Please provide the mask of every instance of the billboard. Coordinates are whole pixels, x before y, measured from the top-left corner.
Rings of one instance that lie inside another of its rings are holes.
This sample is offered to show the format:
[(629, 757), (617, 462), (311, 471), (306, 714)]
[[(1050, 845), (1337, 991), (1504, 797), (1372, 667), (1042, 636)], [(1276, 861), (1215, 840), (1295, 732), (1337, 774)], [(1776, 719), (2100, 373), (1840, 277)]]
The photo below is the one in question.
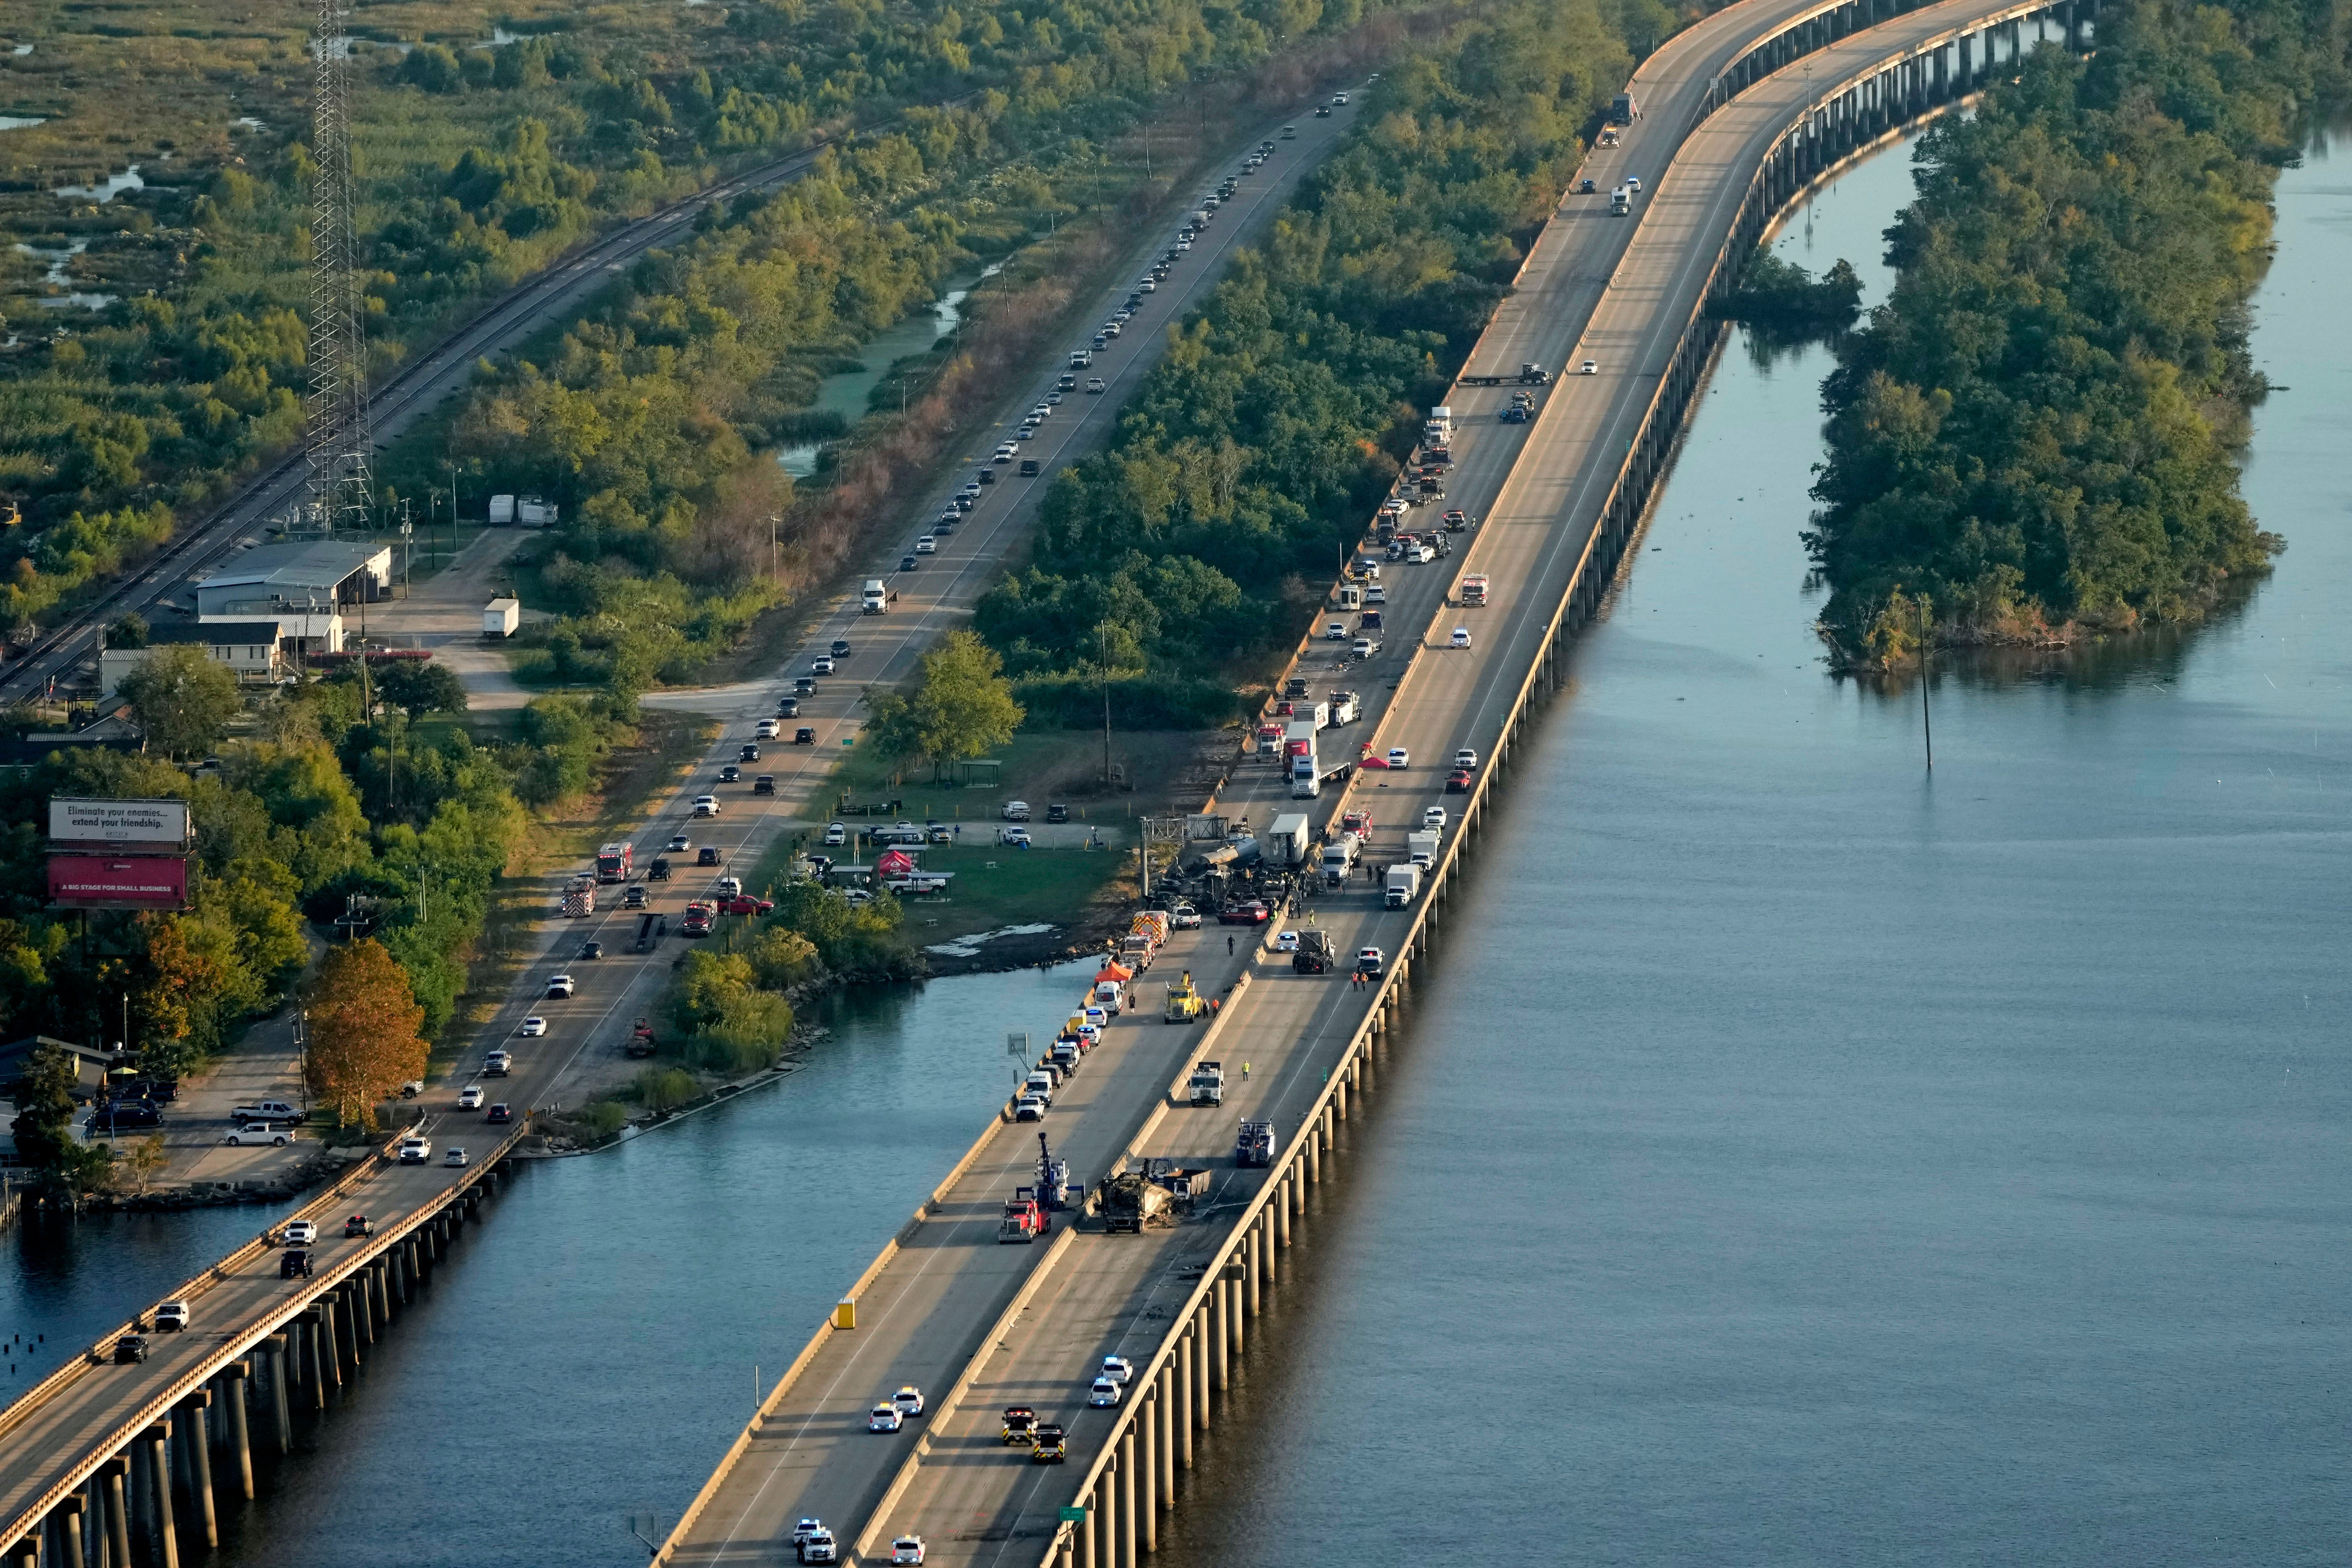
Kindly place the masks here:
[(53, 797), (50, 803), (49, 838), (56, 843), (98, 846), (166, 845), (180, 847), (189, 843), (190, 829), (187, 802), (175, 799), (146, 799), (128, 800)]
[(188, 862), (184, 858), (170, 856), (52, 855), (48, 862), (48, 884), (51, 904), (67, 908), (176, 910), (186, 907)]

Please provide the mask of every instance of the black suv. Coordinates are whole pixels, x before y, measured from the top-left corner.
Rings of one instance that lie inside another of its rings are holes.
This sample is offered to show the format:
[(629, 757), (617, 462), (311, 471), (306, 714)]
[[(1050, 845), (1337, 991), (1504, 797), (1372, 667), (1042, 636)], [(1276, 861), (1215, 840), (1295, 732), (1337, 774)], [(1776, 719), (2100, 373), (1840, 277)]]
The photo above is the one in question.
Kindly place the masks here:
[(698, 851), (697, 866), (706, 867), (716, 866), (721, 864), (719, 852), (715, 846), (705, 845)]
[(1049, 804), (1046, 809), (1045, 821), (1050, 824), (1066, 823), (1069, 822), (1069, 807), (1063, 804)]
[(844, 658), (851, 656), (852, 650), (851, 643), (845, 639), (835, 639), (830, 646), (830, 654), (836, 658)]
[(281, 1279), (308, 1279), (311, 1277), (312, 1268), (310, 1252), (294, 1247), (282, 1252), (279, 1260)]
[(754, 795), (772, 795), (777, 792), (773, 774), (762, 773), (756, 776), (753, 784), (752, 792)]
[(646, 877), (648, 882), (669, 879), (671, 869), (670, 863), (666, 858), (656, 857), (649, 863)]

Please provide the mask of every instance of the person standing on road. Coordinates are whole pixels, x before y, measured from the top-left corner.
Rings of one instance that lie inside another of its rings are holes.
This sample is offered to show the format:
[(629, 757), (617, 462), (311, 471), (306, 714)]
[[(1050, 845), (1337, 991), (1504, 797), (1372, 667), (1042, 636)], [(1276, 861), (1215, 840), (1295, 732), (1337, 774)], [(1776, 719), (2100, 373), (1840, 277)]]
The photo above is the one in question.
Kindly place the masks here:
[(1234, 953), (1234, 939), (1230, 933), (1227, 938), (1228, 951), (1229, 957)]

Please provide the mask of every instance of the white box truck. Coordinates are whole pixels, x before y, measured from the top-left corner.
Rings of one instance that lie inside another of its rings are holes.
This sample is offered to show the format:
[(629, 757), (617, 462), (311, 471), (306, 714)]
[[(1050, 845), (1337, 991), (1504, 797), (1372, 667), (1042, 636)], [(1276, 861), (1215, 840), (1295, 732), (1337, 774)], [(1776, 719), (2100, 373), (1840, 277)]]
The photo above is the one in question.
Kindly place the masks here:
[(1392, 865), (1388, 871), (1384, 898), (1386, 908), (1400, 909), (1407, 907), (1419, 893), (1422, 870), (1417, 865)]
[(1441, 834), (1435, 830), (1423, 830), (1409, 834), (1407, 837), (1408, 861), (1413, 866), (1424, 868), (1433, 868), (1440, 848)]
[(512, 636), (519, 627), (520, 601), (510, 596), (492, 599), (484, 608), (482, 614), (482, 633), (485, 637), (505, 637)]
[(493, 526), (511, 526), (516, 521), (516, 498), (513, 494), (494, 495), (489, 498), (488, 523)]
[(1310, 840), (1309, 818), (1305, 813), (1291, 812), (1277, 815), (1266, 835), (1259, 839), (1262, 855), (1268, 865), (1286, 868), (1300, 866), (1306, 862)]
[(525, 527), (540, 527), (554, 525), (560, 519), (560, 508), (536, 496), (521, 497), (517, 505), (515, 517), (518, 523)]

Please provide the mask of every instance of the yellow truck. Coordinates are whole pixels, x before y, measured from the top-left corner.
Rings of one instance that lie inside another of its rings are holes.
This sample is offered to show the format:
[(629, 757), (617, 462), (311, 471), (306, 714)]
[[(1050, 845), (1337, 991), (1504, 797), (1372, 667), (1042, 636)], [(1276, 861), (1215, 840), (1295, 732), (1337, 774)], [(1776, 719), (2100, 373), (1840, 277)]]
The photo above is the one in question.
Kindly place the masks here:
[(1166, 1001), (1162, 1019), (1168, 1024), (1189, 1024), (1198, 1020), (1204, 1011), (1205, 1002), (1193, 985), (1189, 971), (1185, 971), (1181, 983), (1166, 985)]

